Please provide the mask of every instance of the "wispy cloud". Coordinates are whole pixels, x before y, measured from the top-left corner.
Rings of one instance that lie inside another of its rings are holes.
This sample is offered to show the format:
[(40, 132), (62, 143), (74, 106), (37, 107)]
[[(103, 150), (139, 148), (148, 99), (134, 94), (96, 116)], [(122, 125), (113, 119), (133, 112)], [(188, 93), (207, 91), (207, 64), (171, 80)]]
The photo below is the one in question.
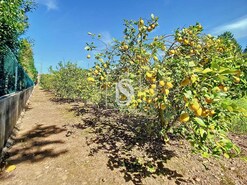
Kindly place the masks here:
[(237, 39), (242, 38), (243, 38), (247, 37), (247, 15), (245, 16), (240, 18), (236, 20), (226, 24), (222, 25), (219, 26), (211, 30), (212, 34), (218, 35), (226, 31), (228, 31), (232, 32)]
[(58, 9), (58, 5), (57, 0), (36, 0), (38, 4), (39, 4), (43, 5), (47, 7), (47, 10), (54, 10)]

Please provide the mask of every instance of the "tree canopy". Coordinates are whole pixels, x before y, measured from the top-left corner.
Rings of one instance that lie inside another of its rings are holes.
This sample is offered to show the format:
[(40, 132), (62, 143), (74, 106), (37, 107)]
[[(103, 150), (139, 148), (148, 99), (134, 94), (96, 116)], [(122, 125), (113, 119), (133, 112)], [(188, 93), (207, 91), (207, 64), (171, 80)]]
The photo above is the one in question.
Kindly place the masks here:
[(2, 51), (3, 47), (4, 46), (8, 46), (11, 50), (16, 52), (18, 48), (19, 44), (19, 37), (25, 32), (28, 27), (28, 19), (26, 15), (26, 13), (30, 11), (32, 7), (33, 2), (28, 0), (1, 0), (0, 3), (0, 41), (1, 39), (0, 51)]
[(20, 63), (26, 72), (33, 81), (35, 81), (37, 78), (37, 73), (38, 73), (35, 67), (34, 62), (33, 52), (32, 47), (32, 43), (26, 39), (22, 39), (20, 42), (20, 48), (18, 54), (18, 58)]
[(234, 35), (229, 31), (227, 31), (222, 34), (217, 37), (220, 38), (224, 40), (224, 44), (226, 45), (233, 44), (235, 47), (236, 52), (242, 53), (240, 52), (242, 52), (242, 48), (241, 46), (234, 37)]

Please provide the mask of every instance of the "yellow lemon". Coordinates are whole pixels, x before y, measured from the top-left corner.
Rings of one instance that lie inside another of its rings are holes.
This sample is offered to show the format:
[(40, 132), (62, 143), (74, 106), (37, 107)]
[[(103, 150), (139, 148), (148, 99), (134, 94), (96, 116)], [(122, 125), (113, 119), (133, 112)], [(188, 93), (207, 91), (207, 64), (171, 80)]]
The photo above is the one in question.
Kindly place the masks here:
[(170, 82), (167, 82), (166, 85), (168, 89), (172, 88), (173, 86), (174, 85)]
[(89, 77), (88, 76), (87, 81), (92, 82), (96, 81), (95, 80), (93, 77)]
[(97, 75), (99, 72), (100, 71), (96, 70), (93, 72)]
[(188, 86), (186, 85), (190, 84), (190, 80), (191, 79), (187, 78), (185, 79), (181, 82), (181, 86)]
[(153, 101), (151, 99), (147, 99), (147, 103), (149, 104)]
[(227, 92), (228, 90), (227, 86), (226, 88), (225, 86), (223, 89), (224, 92)]
[(185, 122), (189, 121), (190, 118), (188, 113), (182, 113), (179, 118), (180, 123), (181, 122)]
[(170, 50), (169, 53), (169, 55), (173, 55), (177, 52), (174, 50)]
[(150, 26), (148, 26), (147, 31), (150, 32), (152, 31), (152, 27)]
[(156, 62), (160, 60), (157, 58), (159, 57), (155, 56), (153, 58), (155, 62), (156, 60)]
[(152, 76), (152, 74), (148, 72), (146, 72), (146, 76), (147, 78), (151, 78)]
[(184, 44), (188, 45), (189, 43), (190, 42), (186, 39), (184, 39), (183, 43), (184, 41)]
[(240, 78), (239, 77), (235, 77), (234, 75), (234, 82), (239, 83), (240, 82)]
[(211, 109), (210, 114), (212, 117), (215, 113), (215, 111), (213, 110), (212, 111)]
[(168, 95), (169, 94), (169, 90), (167, 89), (164, 90), (165, 95)]
[(144, 20), (142, 19), (139, 20), (139, 25), (142, 26), (144, 25)]
[(178, 42), (182, 42), (183, 38), (182, 40), (182, 37), (180, 37), (176, 40), (178, 40)]
[(157, 88), (156, 87), (156, 84), (152, 84), (151, 87), (153, 89)]
[(160, 107), (161, 110), (165, 110), (166, 108), (165, 104), (161, 104)]
[(152, 78), (150, 79), (152, 83), (155, 83), (156, 82), (156, 78)]
[(201, 116), (202, 114), (202, 108), (200, 107), (199, 109), (195, 111), (195, 113), (197, 116)]
[(195, 102), (190, 105), (190, 109), (194, 111), (197, 111), (200, 107), (199, 103), (195, 101)]
[(154, 89), (149, 89), (149, 91), (150, 95), (154, 95), (155, 92)]
[(159, 81), (159, 85), (162, 87), (166, 86), (165, 85), (165, 82), (163, 81)]

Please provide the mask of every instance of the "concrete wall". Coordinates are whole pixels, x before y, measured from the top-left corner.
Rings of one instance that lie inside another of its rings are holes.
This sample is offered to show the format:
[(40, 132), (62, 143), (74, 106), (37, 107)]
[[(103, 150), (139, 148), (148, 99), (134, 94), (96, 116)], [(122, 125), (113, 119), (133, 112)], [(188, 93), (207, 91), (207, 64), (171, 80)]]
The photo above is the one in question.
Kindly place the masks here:
[(25, 107), (26, 104), (33, 90), (33, 86), (29, 88), (20, 92), (7, 95), (0, 98), (0, 160), (2, 156), (2, 150), (6, 142), (11, 134), (14, 127), (21, 113)]

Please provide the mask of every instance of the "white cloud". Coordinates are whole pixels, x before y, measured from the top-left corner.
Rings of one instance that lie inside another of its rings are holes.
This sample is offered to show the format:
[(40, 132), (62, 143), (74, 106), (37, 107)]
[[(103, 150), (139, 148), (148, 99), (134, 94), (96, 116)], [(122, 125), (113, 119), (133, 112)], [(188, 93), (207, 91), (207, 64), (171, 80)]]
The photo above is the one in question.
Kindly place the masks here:
[(54, 10), (58, 9), (57, 0), (36, 0), (38, 4), (39, 4), (43, 5), (47, 7), (47, 10)]
[(238, 38), (243, 38), (247, 37), (247, 16), (245, 16), (238, 19), (227, 24), (222, 25), (217, 27), (213, 29), (212, 30), (212, 34), (214, 34), (218, 35), (226, 31), (229, 31), (233, 33), (235, 37), (235, 38), (240, 39)]

